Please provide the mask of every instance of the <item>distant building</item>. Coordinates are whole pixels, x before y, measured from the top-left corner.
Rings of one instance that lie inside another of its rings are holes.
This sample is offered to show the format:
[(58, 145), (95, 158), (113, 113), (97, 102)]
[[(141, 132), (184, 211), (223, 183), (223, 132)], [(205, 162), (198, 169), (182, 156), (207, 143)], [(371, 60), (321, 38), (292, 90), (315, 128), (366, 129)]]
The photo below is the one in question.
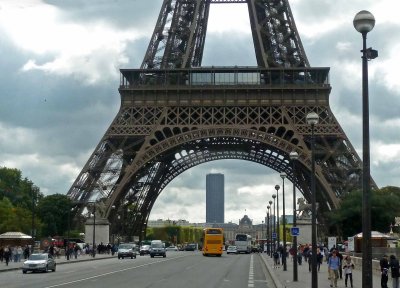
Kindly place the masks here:
[(224, 223), (224, 175), (219, 173), (217, 174), (207, 174), (206, 177), (206, 223)]

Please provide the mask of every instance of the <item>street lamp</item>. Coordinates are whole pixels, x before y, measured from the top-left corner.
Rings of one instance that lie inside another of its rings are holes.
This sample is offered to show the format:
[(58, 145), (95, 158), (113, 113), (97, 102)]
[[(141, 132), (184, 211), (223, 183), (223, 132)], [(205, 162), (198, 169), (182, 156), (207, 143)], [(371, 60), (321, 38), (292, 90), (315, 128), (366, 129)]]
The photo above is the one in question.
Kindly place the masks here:
[(371, 200), (370, 171), (370, 147), (369, 124), (369, 111), (368, 78), (368, 60), (374, 59), (378, 56), (378, 52), (370, 48), (367, 49), (366, 43), (367, 33), (373, 29), (375, 24), (375, 17), (369, 12), (364, 10), (357, 13), (353, 21), (353, 24), (356, 30), (362, 34), (363, 43), (362, 56), (362, 93), (363, 137), (363, 158), (362, 181), (362, 188), (363, 192), (362, 203), (362, 231), (363, 235), (362, 240), (362, 287), (368, 288), (372, 287), (372, 256), (371, 233)]
[(95, 244), (95, 229), (96, 213), (96, 202), (94, 202), (93, 205), (93, 241), (92, 256), (94, 259), (96, 251)]
[[(276, 229), (276, 202), (275, 204), (276, 195), (274, 194), (272, 195), (274, 207), (273, 224), (273, 232), (274, 230), (272, 237), (273, 238), (272, 255), (270, 256), (273, 256), (274, 251), (275, 253), (276, 248), (275, 241), (277, 236)], [(274, 236), (275, 234), (275, 238)]]
[(269, 202), (270, 218), (268, 222), (269, 222), (270, 228), (270, 242), (268, 248), (269, 246), (269, 254), (272, 258), (272, 245), (271, 247), (272, 243), (272, 205), (273, 201), (271, 199)]
[(282, 257), (283, 265), (283, 271), (287, 271), (286, 254), (286, 224), (285, 205), (285, 185), (284, 187), (285, 178), (287, 177), (286, 173), (283, 172), (279, 174), (282, 179), (282, 194), (283, 200), (282, 198), (283, 204), (283, 246), (283, 253)]
[(66, 256), (67, 260), (70, 260), (69, 249), (70, 233), (70, 212), (71, 208), (69, 204), (68, 207), (68, 225), (67, 236), (67, 240), (65, 244), (66, 244), (65, 251)]
[[(279, 213), (279, 196), (278, 192), (280, 188), (280, 186), (279, 185), (275, 185), (276, 195), (277, 199), (276, 203), (277, 211), (276, 218), (277, 216), (277, 248), (279, 249), (280, 246), (280, 230)], [(279, 251), (278, 249), (278, 253)]]
[[(291, 151), (293, 152), (290, 152), (289, 156), (292, 161), (293, 175), (293, 227), (297, 227), (296, 214), (296, 192), (295, 181), (296, 177), (295, 162), (299, 157), (298, 153), (295, 151)], [(294, 253), (293, 268), (293, 282), (299, 281), (298, 280), (298, 276), (297, 255), (297, 236), (292, 236), (293, 238), (293, 249)]]
[(271, 206), (267, 205), (267, 238), (266, 236), (267, 240), (267, 255), (270, 255), (270, 251), (269, 247), (270, 243), (269, 244), (270, 239), (269, 228), (270, 220), (269, 216), (271, 215), (269, 213), (270, 207)]
[(262, 219), (262, 227), (261, 225), (262, 230), (261, 237), (261, 241), (263, 238), (263, 230), (264, 222)]
[(314, 130), (315, 126), (319, 121), (319, 116), (314, 112), (310, 112), (312, 113), (307, 114), (306, 119), (307, 123), (311, 126), (311, 159), (311, 164), (312, 168), (311, 175), (311, 185), (312, 213), (312, 262), (312, 266), (311, 270), (312, 274), (312, 288), (318, 288), (317, 263), (317, 251), (316, 228), (316, 190), (315, 167), (315, 145)]
[(32, 198), (32, 221), (31, 226), (32, 224), (31, 231), (32, 242), (31, 255), (34, 251), (35, 241), (35, 189), (36, 188), (31, 186)]

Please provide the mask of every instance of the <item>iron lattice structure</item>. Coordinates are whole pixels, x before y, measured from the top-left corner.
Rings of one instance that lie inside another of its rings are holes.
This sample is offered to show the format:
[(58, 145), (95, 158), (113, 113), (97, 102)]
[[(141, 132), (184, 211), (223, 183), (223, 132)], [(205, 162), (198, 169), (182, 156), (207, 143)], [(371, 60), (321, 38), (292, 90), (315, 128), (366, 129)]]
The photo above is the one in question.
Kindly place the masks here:
[[(310, 112), (316, 112), (320, 118), (319, 124), (315, 126), (317, 197), (321, 209), (326, 210), (338, 207), (341, 196), (361, 186), (361, 160), (328, 106), (331, 87), (329, 81), (329, 67), (311, 68), (307, 59), (287, 0), (164, 0), (158, 20), (140, 69), (121, 69), (120, 93), (121, 105), (119, 112), (68, 192), (69, 197), (78, 204), (101, 200), (104, 205), (103, 216), (113, 219), (117, 213), (124, 213), (129, 218), (131, 235), (140, 235), (145, 228), (151, 210), (157, 198), (170, 181), (188, 169), (205, 162), (223, 159), (241, 159), (259, 163), (280, 172), (285, 172), (310, 202), (311, 140), (311, 128), (306, 122), (306, 115)], [(258, 67), (201, 67), (209, 9), (213, 3), (247, 3)], [(295, 174), (288, 156), (294, 150), (300, 155)]]

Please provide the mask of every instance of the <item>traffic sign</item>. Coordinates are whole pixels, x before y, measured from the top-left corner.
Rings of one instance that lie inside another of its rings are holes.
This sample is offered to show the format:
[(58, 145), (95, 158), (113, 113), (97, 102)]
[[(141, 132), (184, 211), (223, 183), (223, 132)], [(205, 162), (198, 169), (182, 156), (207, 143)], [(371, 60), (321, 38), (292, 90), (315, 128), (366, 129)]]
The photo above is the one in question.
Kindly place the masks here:
[(272, 239), (276, 239), (277, 237), (276, 232), (273, 232), (272, 235)]
[(300, 235), (300, 231), (299, 227), (291, 227), (291, 236), (298, 236)]

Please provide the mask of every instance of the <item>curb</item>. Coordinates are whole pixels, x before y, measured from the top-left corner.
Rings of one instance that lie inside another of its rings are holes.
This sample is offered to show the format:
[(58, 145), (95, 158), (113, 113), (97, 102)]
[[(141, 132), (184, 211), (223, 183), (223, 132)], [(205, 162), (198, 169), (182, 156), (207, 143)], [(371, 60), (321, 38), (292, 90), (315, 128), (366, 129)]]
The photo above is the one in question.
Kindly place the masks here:
[[(261, 257), (273, 281), (276, 288), (283, 288), (285, 287), (278, 278), (274, 271), (270, 269), (272, 269), (267, 261), (264, 256), (263, 254)], [(267, 256), (268, 258), (268, 253)]]

